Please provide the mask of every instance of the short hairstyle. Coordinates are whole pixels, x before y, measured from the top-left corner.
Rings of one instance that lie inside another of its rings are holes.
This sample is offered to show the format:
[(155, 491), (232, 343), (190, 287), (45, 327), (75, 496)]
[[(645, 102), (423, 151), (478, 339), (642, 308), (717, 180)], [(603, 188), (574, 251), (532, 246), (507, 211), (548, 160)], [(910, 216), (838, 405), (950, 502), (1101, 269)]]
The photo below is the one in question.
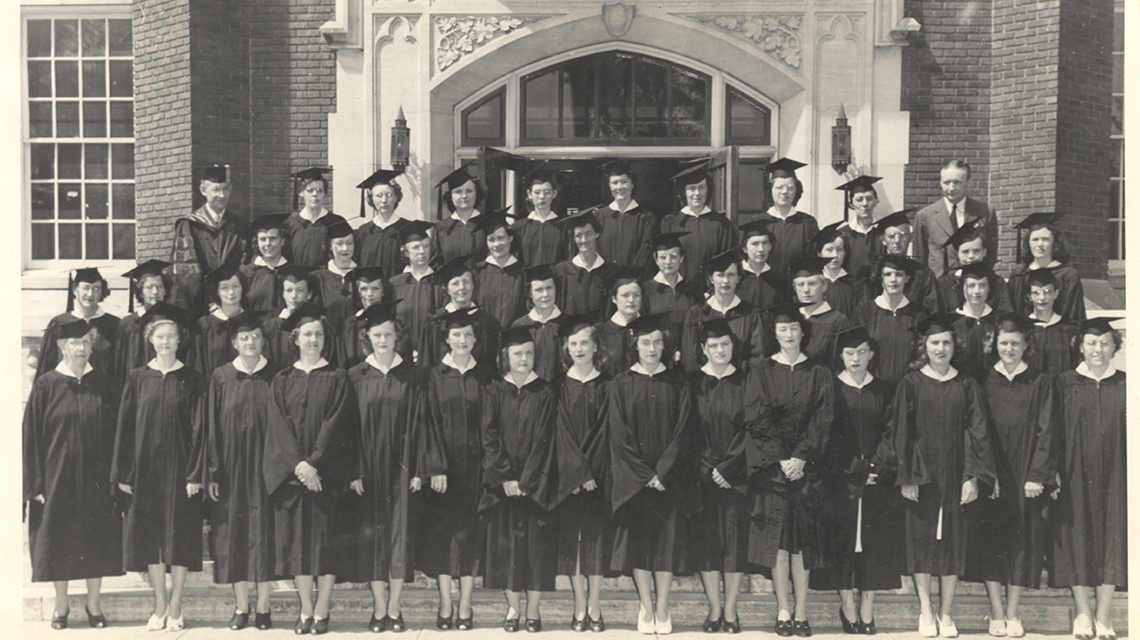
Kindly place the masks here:
[(210, 300), (216, 304), (221, 305), (219, 289), (221, 283), (227, 281), (233, 277), (237, 278), (242, 290), (242, 299), (244, 299), (248, 291), (248, 287), (243, 276), (240, 272), (235, 272), (234, 276), (215, 283), (206, 283), (208, 296)]
[[(534, 308), (532, 296), (533, 294), (533, 286), (534, 282), (544, 282), (547, 280), (532, 280), (525, 283), (526, 288), (525, 307), (528, 312)], [(559, 289), (557, 278), (550, 278), (554, 288), (556, 299)]]
[[(146, 273), (134, 279), (134, 286), (135, 298), (141, 305), (142, 301), (142, 291), (143, 283), (149, 278), (160, 278), (164, 288), (165, 295), (164, 300), (171, 294), (173, 284), (171, 278), (165, 273), (160, 274)], [(103, 298), (106, 296), (105, 289), (104, 290)]]
[(1022, 236), (1021, 243), (1022, 257), (1022, 261), (1027, 264), (1033, 262), (1034, 258), (1030, 249), (1029, 237), (1033, 232), (1042, 229), (1048, 229), (1052, 235), (1053, 241), (1053, 258), (1059, 262), (1064, 263), (1068, 263), (1070, 258), (1070, 253), (1066, 237), (1055, 224), (1051, 223), (1032, 224)]
[(988, 288), (987, 298), (995, 292), (996, 288), (994, 278), (1001, 278), (995, 274), (988, 273), (983, 276), (969, 275), (964, 273), (958, 280), (955, 289), (960, 299), (965, 303), (965, 289), (966, 279), (969, 278), (976, 280), (984, 280)]
[(187, 335), (187, 330), (183, 327), (173, 320), (162, 316), (158, 316), (148, 322), (144, 329), (144, 342), (149, 345), (157, 328), (165, 324), (174, 324), (178, 330), (179, 346), (184, 345)]
[(771, 189), (774, 184), (775, 180), (780, 179), (791, 178), (794, 182), (796, 188), (796, 192), (792, 202), (793, 206), (799, 202), (803, 195), (805, 190), (803, 184), (795, 174), (787, 175), (772, 176), (769, 181), (766, 196), (767, 206), (772, 206), (773, 200), (771, 193)]
[[(110, 293), (110, 289), (108, 281), (102, 275), (98, 283), (101, 286), (99, 302), (104, 301)], [(76, 279), (75, 281), (71, 283), (71, 293), (74, 295), (79, 284), (84, 282)], [(164, 279), (164, 285), (166, 282)], [(94, 284), (93, 282), (88, 284)]]
[[(410, 339), (406, 326), (400, 319), (396, 318), (385, 322), (393, 322), (396, 339), (394, 347), (394, 352), (398, 354), (406, 351)], [(371, 327), (367, 326), (361, 326), (358, 333), (359, 343), (362, 345), (365, 352), (370, 355), (374, 353), (369, 334), (371, 328), (382, 325), (384, 321)]]
[(394, 193), (396, 202), (394, 208), (398, 207), (403, 197), (403, 191), (399, 184), (392, 182), (380, 182), (365, 190), (365, 197), (368, 204), (372, 209), (376, 209), (373, 199), (372, 191), (375, 187), (384, 186), (390, 187)]
[(943, 165), (939, 171), (953, 168), (965, 171), (968, 180), (971, 176), (971, 168), (968, 162), (964, 159), (949, 159)]
[[(913, 357), (910, 366), (910, 370), (918, 370), (929, 364), (929, 358), (927, 354), (925, 346), (926, 340), (929, 336), (915, 333), (914, 342), (912, 348)], [(962, 361), (966, 353), (966, 347), (963, 335), (958, 332), (951, 329), (949, 332), (953, 335), (953, 353), (951, 359), (951, 365), (961, 371), (963, 367)]]
[[(843, 349), (839, 348), (836, 342), (834, 357), (836, 370), (841, 371), (846, 369), (843, 361)], [(873, 336), (868, 336), (866, 343), (876, 358), (879, 352), (879, 343)], [(873, 356), (872, 361), (876, 360)]]
[(325, 344), (322, 351), (326, 350), (329, 346), (331, 342), (330, 334), (330, 326), (326, 318), (322, 316), (318, 319), (300, 323), (289, 332), (289, 342), (294, 348), (299, 350), (298, 340), (301, 327), (314, 321), (319, 321), (322, 327), (325, 338)]
[(530, 341), (517, 344), (505, 344), (500, 347), (497, 359), (498, 370), (500, 375), (506, 376), (510, 370), (508, 353), (510, 348), (516, 346), (521, 346), (528, 343), (534, 345), (535, 349), (535, 357), (532, 366), (532, 371), (537, 368), (538, 364), (537, 359), (537, 342), (533, 337)]
[[(595, 347), (595, 353), (593, 359), (593, 364), (596, 369), (600, 370), (609, 359), (609, 355), (600, 340), (597, 328), (593, 325), (586, 324), (580, 327), (577, 333), (586, 330), (589, 332), (590, 339)], [(569, 340), (573, 334), (560, 339), (560, 351), (565, 370), (568, 370), (573, 364), (573, 360), (569, 354)]]
[(629, 165), (622, 163), (615, 163), (607, 166), (603, 179), (603, 185), (605, 193), (609, 193), (609, 188), (610, 178), (617, 176), (624, 176), (628, 178), (632, 184), (631, 192), (631, 196), (635, 195), (637, 191), (639, 180), (637, 173)]
[[(674, 361), (674, 355), (677, 349), (670, 331), (667, 327), (663, 327), (659, 330), (662, 334), (664, 345), (660, 362), (668, 366)], [(624, 335), (624, 343), (630, 362), (638, 362), (637, 349), (637, 344), (639, 335), (634, 335), (633, 331), (623, 327)]]
[[(770, 356), (780, 351), (779, 343), (775, 335), (777, 322), (773, 321), (764, 323), (766, 355)], [(793, 321), (801, 327), (802, 335), (800, 343), (801, 352), (805, 350), (806, 346), (810, 343), (812, 335), (812, 325), (809, 319), (805, 318), (802, 320)], [(781, 322), (778, 324), (784, 324), (787, 322)]]
[(698, 344), (694, 345), (696, 361), (699, 366), (704, 366), (708, 361), (703, 348), (707, 343), (710, 338), (730, 337), (732, 348), (732, 359), (737, 359), (740, 342), (734, 332), (730, 331), (723, 336), (717, 335), (708, 330), (702, 329), (700, 333), (700, 340)]
[[(486, 195), (486, 187), (476, 178), (472, 177), (470, 181), (474, 184), (476, 193), (475, 202), (475, 206), (477, 209), (484, 200)], [(451, 196), (453, 189), (448, 189), (444, 195), (444, 205), (449, 211), (454, 213), (457, 210)]]
[(1038, 332), (1032, 331), (1026, 331), (1018, 327), (1016, 323), (1008, 321), (999, 321), (993, 328), (993, 334), (990, 339), (984, 345), (984, 353), (991, 357), (989, 359), (995, 362), (1000, 359), (998, 352), (998, 338), (1001, 333), (1016, 333), (1021, 334), (1025, 344), (1025, 350), (1023, 354), (1023, 360), (1027, 360), (1030, 355), (1036, 350), (1037, 345), (1037, 341), (1036, 337)]
[[(1108, 332), (1112, 337), (1114, 345), (1113, 355), (1117, 354), (1123, 343), (1123, 337), (1121, 331), (1115, 328)], [(1087, 332), (1083, 332), (1073, 336), (1074, 344), (1074, 349), (1079, 353), (1079, 347), (1083, 342), (1084, 336), (1090, 334)]]

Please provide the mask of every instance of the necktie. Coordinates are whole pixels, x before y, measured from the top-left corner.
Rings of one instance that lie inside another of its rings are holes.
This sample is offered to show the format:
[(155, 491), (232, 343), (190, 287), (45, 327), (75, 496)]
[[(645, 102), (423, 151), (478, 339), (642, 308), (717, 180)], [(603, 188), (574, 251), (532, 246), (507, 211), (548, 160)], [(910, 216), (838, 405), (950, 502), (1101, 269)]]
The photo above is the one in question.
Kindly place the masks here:
[(952, 203), (952, 208), (950, 213), (950, 217), (952, 228), (955, 232), (959, 229), (959, 226), (957, 216), (957, 205)]

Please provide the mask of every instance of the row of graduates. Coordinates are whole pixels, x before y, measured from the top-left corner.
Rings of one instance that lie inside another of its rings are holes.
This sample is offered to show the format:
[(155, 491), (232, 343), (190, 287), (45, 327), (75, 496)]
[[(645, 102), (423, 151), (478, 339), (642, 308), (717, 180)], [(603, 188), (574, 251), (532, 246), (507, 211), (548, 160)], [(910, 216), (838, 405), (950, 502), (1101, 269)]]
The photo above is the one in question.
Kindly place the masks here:
[[(805, 579), (816, 568), (816, 588), (895, 588), (899, 573), (915, 574), (923, 607), (920, 632), (934, 624), (928, 597), (930, 574), (943, 576), (941, 627), (949, 633), (954, 576), (964, 574), (969, 549), (985, 549), (984, 579), (1033, 586), (1040, 577), (1039, 504), (983, 503), (971, 548), (965, 504), (986, 487), (1038, 485), (1062, 487), (1052, 583), (1081, 586), (1123, 585), (1123, 461), (1102, 456), (1123, 446), (1123, 376), (1108, 364), (1119, 340), (1104, 320), (1081, 325), (1083, 368), (1061, 376), (1065, 464), (1049, 478), (1052, 379), (1018, 362), (1006, 367), (1007, 395), (987, 402), (978, 383), (949, 365), (956, 350), (953, 316), (935, 315), (917, 325), (928, 366), (904, 377), (892, 396), (890, 383), (862, 374), (876, 343), (863, 328), (841, 334), (846, 380), (801, 353), (814, 328), (793, 304), (771, 314), (777, 352), (739, 371), (732, 363), (738, 340), (728, 320), (703, 322), (699, 347), (708, 361), (689, 377), (669, 366), (670, 325), (664, 314), (637, 317), (624, 333), (635, 362), (612, 377), (597, 370), (595, 356), (606, 351), (601, 331), (587, 315), (566, 319), (559, 331), (572, 365), (554, 386), (534, 373), (538, 340), (529, 327), (500, 332), (502, 379), (475, 357), (477, 309), (453, 310), (437, 324), (449, 352), (425, 373), (400, 357), (406, 333), (391, 305), (373, 305), (362, 316), (364, 339), (374, 353), (347, 372), (323, 359), (327, 327), (321, 309), (303, 304), (285, 321), (300, 358), (277, 374), (261, 354), (263, 331), (259, 318), (241, 313), (226, 325), (238, 358), (214, 371), (212, 383), (177, 359), (179, 342), (190, 321), (174, 307), (157, 306), (160, 311), (143, 323), (156, 359), (128, 374), (121, 398), (109, 475), (99, 463), (116, 398), (111, 384), (76, 359), (91, 349), (92, 327), (82, 320), (61, 325), (59, 350), (68, 357), (35, 385), (25, 418), (25, 495), (30, 502), (35, 580), (60, 580), (106, 575), (118, 547), (107, 482), (129, 498), (119, 571), (175, 567), (175, 599), (158, 601), (149, 626), (182, 626), (179, 573), (200, 568), (201, 490), (220, 503), (210, 510), (218, 582), (259, 582), (257, 625), (268, 624), (268, 580), (287, 575), (298, 577), (302, 631), (328, 630), (328, 597), (336, 579), (371, 580), (378, 603), (370, 627), (403, 626), (398, 593), (412, 566), (412, 539), (419, 541), (418, 567), (441, 581), (440, 626), (471, 627), (470, 589), (475, 574), (508, 592), (507, 630), (519, 628), (520, 591), (527, 591), (527, 627), (540, 627), (539, 592), (551, 589), (554, 571), (599, 579), (576, 580), (576, 625), (604, 628), (595, 592), (604, 573), (633, 573), (642, 600), (639, 630), (669, 632), (668, 585), (672, 574), (701, 571), (711, 600), (707, 626), (739, 628), (733, 585), (746, 570), (773, 571), (779, 604), (777, 633), (807, 635)], [(909, 503), (903, 511), (868, 499), (867, 477), (881, 477), (888, 496), (890, 473)], [(1012, 333), (1029, 338), (1028, 318), (1004, 317), (993, 340)], [(866, 595), (861, 610), (843, 616), (863, 630), (875, 628)], [(248, 587), (241, 587), (233, 627), (249, 622)], [(451, 621), (450, 577), (459, 576), (461, 600)], [(723, 610), (715, 572), (730, 574)], [(1112, 623), (1098, 590), (1098, 626)], [(990, 373), (985, 393), (1001, 393), (1002, 383)], [(1022, 541), (1030, 548), (1015, 552), (999, 541)], [(794, 607), (789, 600), (789, 575), (798, 587)], [(996, 522), (1015, 534), (992, 538)]]

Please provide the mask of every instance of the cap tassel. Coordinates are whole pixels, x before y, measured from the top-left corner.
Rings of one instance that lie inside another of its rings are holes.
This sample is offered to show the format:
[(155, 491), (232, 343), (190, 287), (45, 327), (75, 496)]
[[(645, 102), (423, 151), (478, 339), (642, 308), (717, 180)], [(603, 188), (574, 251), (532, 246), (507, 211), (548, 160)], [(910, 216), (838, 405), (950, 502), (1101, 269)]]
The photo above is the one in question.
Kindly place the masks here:
[(74, 308), (74, 284), (75, 270), (70, 270), (68, 278), (68, 295), (67, 299), (66, 312), (71, 313)]
[(361, 191), (359, 217), (364, 218), (365, 216), (365, 210), (366, 192), (362, 189)]
[(861, 534), (863, 510), (863, 499), (860, 497), (857, 504), (857, 521), (856, 530), (855, 553), (859, 553), (863, 552)]
[(940, 541), (942, 540), (943, 520), (943, 508), (940, 504), (937, 526), (936, 535), (936, 540)]
[(136, 286), (134, 278), (129, 278), (129, 292), (128, 309), (129, 313), (133, 313), (135, 304), (136, 292)]
[(299, 205), (299, 189), (298, 180), (294, 177), (293, 203), (292, 209), (297, 212)]

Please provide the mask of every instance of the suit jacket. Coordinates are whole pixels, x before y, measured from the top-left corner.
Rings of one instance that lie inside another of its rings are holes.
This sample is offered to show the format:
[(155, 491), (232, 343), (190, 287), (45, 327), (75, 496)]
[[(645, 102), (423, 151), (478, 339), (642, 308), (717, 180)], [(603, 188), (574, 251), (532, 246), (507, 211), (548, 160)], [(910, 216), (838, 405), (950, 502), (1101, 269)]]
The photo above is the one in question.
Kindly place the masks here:
[[(954, 231), (944, 197), (939, 200), (918, 211), (915, 217), (913, 247), (914, 258), (920, 262), (925, 262), (937, 277), (941, 277), (945, 271), (959, 266), (956, 254), (952, 247), (942, 248)], [(964, 207), (966, 220), (980, 219), (986, 251), (986, 259), (990, 260), (997, 259), (998, 243), (998, 226), (995, 210), (985, 203), (968, 197), (961, 202)]]

